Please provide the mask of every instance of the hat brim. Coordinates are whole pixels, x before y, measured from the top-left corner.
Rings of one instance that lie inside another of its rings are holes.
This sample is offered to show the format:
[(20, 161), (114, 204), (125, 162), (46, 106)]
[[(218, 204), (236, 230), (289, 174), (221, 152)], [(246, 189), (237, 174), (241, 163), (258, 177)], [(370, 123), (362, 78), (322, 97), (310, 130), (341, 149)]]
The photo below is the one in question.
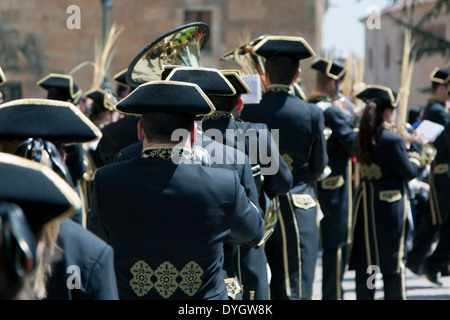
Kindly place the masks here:
[(18, 99), (0, 105), (0, 139), (15, 139), (40, 138), (54, 142), (60, 142), (65, 144), (69, 144), (91, 142), (101, 138), (102, 134), (100, 130), (76, 107), (72, 103), (55, 100), (43, 99)]
[(21, 207), (31, 227), (35, 229), (39, 229), (43, 228), (47, 225), (70, 217), (81, 207), (81, 201), (76, 192), (60, 177), (47, 166), (10, 154), (0, 153), (0, 181), (8, 183), (0, 183), (0, 200), (12, 202)]

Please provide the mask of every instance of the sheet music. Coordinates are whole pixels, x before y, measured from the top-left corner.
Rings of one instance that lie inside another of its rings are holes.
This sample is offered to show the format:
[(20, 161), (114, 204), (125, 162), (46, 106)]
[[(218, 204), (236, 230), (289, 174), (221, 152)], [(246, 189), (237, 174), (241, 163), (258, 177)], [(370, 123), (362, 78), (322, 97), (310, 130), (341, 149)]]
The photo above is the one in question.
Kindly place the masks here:
[(437, 123), (432, 122), (428, 120), (423, 120), (420, 124), (416, 129), (417, 134), (418, 133), (422, 133), (427, 137), (430, 142), (434, 142), (437, 137), (441, 134), (445, 127)]

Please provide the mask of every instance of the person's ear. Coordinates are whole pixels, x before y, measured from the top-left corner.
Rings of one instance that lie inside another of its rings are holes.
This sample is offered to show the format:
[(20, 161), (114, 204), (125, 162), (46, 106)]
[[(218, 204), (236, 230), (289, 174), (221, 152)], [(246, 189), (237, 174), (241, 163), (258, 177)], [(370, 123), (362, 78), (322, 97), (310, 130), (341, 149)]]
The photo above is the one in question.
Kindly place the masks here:
[(236, 109), (238, 112), (242, 112), (244, 105), (243, 99), (240, 97), (238, 100), (237, 104), (236, 105)]
[(141, 142), (142, 141), (145, 139), (145, 134), (142, 122), (142, 119), (140, 119), (137, 124), (138, 136), (138, 138)]

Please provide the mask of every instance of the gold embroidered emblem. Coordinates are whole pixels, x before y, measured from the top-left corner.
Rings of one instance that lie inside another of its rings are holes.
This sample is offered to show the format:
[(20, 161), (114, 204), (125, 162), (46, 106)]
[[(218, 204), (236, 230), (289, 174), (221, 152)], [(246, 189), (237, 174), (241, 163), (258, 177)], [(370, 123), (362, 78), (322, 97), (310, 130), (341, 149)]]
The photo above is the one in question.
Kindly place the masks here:
[(323, 189), (331, 190), (336, 189), (340, 187), (345, 183), (344, 179), (342, 175), (338, 175), (340, 176), (327, 177), (329, 178), (324, 179), (321, 181), (321, 185)]
[(153, 284), (150, 278), (153, 274), (153, 271), (148, 264), (141, 260), (140, 260), (134, 264), (130, 270), (133, 276), (129, 283), (133, 290), (137, 296), (141, 297), (148, 293), (153, 287)]
[(203, 121), (214, 120), (222, 119), (223, 118), (231, 120), (234, 120), (234, 117), (232, 113), (224, 111), (213, 111), (215, 112), (211, 115), (207, 116), (203, 119)]
[(374, 163), (370, 164), (372, 165), (362, 164), (360, 166), (360, 172), (361, 178), (366, 178), (369, 180), (376, 179), (374, 180), (379, 180), (382, 176), (381, 168), (376, 164)]
[(226, 286), (228, 294), (228, 296), (234, 300), (236, 297), (241, 291), (241, 290), (238, 284), (238, 280), (235, 278), (228, 278), (224, 279)]
[(386, 190), (384, 191), (380, 191), (379, 196), (381, 201), (385, 201), (391, 203), (400, 200), (402, 197), (400, 190)]
[(449, 169), (449, 168), (448, 164), (438, 164), (440, 165), (436, 165), (433, 171), (436, 174), (441, 174), (446, 173)]
[(292, 194), (292, 197), (293, 203), (295, 206), (304, 210), (307, 210), (311, 208), (316, 206), (316, 203), (312, 196), (308, 194)]
[(191, 261), (181, 270), (180, 275), (182, 279), (180, 286), (181, 290), (189, 296), (193, 296), (197, 292), (200, 287), (202, 283), (201, 276), (203, 275), (203, 271), (199, 265), (195, 261)]
[(178, 287), (178, 284), (176, 280), (179, 274), (178, 270), (169, 262), (166, 261), (158, 267), (155, 271), (155, 275), (157, 279), (156, 283), (154, 284), (155, 288), (162, 297), (166, 299), (170, 297), (175, 291)]
[(282, 157), (285, 162), (287, 165), (290, 171), (294, 170), (292, 165), (293, 161), (292, 157), (291, 157), (286, 153), (287, 154), (283, 154)]

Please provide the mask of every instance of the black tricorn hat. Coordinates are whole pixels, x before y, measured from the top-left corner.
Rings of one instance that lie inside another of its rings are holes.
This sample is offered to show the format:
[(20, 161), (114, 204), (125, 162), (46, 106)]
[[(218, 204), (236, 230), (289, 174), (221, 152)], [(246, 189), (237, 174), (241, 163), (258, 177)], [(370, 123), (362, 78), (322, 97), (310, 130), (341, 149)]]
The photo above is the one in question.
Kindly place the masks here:
[(17, 156), (0, 152), (0, 189), (0, 200), (14, 203), (20, 207), (25, 215), (29, 224), (33, 231), (38, 232), (44, 228), (47, 224), (71, 217), (81, 206), (81, 200), (73, 188), (52, 170), (46, 166), (36, 162)]
[(0, 105), (0, 140), (22, 140), (30, 138), (40, 138), (54, 142), (60, 142), (64, 144), (68, 144), (90, 142), (101, 138), (102, 134), (92, 121), (85, 116), (80, 110), (71, 103), (57, 100), (43, 99), (18, 99)]
[(239, 70), (236, 70), (232, 69), (230, 70), (220, 70), (220, 71), (234, 87), (236, 91), (236, 94), (249, 94), (251, 91), (247, 84), (242, 80), (241, 75)]
[(337, 80), (341, 79), (345, 76), (346, 70), (344, 67), (338, 64), (337, 63), (325, 58), (318, 58), (311, 66), (311, 68), (319, 71), (323, 73), (328, 77)]
[(374, 100), (378, 100), (385, 101), (391, 104), (392, 107), (397, 107), (399, 102), (399, 98), (398, 94), (388, 87), (377, 85), (368, 85), (365, 89), (356, 95), (357, 98), (367, 101)]
[(2, 69), (1, 68), (0, 66), (0, 85), (1, 85), (5, 83), (6, 83), (6, 77)]
[(210, 115), (215, 111), (215, 107), (198, 85), (192, 83), (175, 81), (160, 80), (158, 81), (152, 81), (141, 85), (116, 105), (116, 108), (119, 112), (127, 114), (136, 114), (140, 115), (145, 113), (154, 112), (168, 112), (185, 113), (197, 115)]
[(48, 91), (47, 99), (64, 100), (62, 101), (72, 100), (74, 104), (78, 103), (82, 95), (82, 90), (78, 88), (73, 79), (72, 75), (53, 73), (51, 73), (45, 77), (37, 82), (37, 86), (38, 86)]
[(96, 102), (99, 106), (103, 106), (106, 109), (111, 111), (115, 111), (115, 106), (118, 102), (118, 100), (116, 96), (108, 89), (96, 88), (92, 88), (94, 89), (91, 89), (86, 92), (86, 96)]
[(171, 81), (178, 81), (197, 84), (205, 94), (209, 95), (215, 95), (228, 96), (235, 95), (236, 91), (232, 84), (228, 81), (226, 77), (218, 70), (213, 68), (193, 67), (178, 67), (173, 69), (171, 73), (167, 76), (166, 80)]
[(448, 71), (441, 69), (438, 67), (436, 67), (432, 72), (430, 75), (430, 78), (432, 82), (434, 82), (442, 84), (448, 84), (450, 80), (450, 74)]
[(304, 38), (300, 37), (290, 36), (268, 35), (261, 40), (252, 48), (251, 52), (256, 55), (261, 56), (267, 59), (268, 58), (279, 55), (288, 56), (295, 58), (299, 60), (303, 60), (311, 58), (315, 56), (315, 52), (313, 50)]
[(128, 69), (124, 69), (113, 76), (113, 80), (117, 83), (127, 86), (129, 86), (129, 85), (126, 80), (126, 74)]

